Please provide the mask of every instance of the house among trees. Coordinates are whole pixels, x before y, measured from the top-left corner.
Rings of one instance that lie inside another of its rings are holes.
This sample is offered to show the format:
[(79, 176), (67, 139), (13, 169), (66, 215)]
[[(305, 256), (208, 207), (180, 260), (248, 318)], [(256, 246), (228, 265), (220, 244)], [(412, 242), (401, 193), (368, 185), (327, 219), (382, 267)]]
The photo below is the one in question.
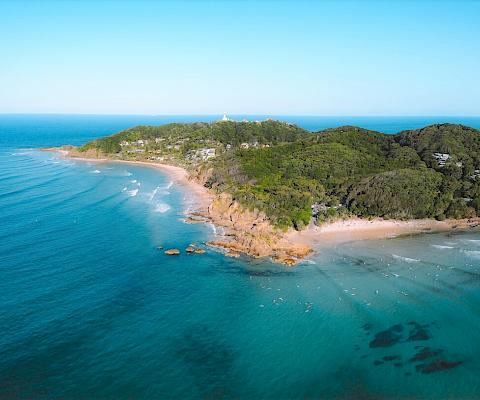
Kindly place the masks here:
[(444, 167), (446, 163), (451, 157), (449, 154), (445, 153), (434, 153), (433, 156), (437, 161), (440, 167)]

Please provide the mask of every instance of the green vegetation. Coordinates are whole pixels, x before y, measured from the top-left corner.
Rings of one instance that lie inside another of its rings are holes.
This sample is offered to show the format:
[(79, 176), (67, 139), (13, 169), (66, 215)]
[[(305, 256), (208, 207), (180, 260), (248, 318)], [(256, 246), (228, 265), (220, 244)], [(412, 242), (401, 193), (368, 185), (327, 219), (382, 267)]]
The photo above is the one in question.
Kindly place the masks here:
[(207, 172), (205, 185), (219, 192), (226, 191), (247, 208), (262, 210), (275, 225), (284, 228), (293, 227), (301, 229), (310, 223), (313, 217), (318, 222), (349, 215), (406, 219), (417, 218), (462, 218), (480, 215), (480, 131), (460, 125), (442, 124), (390, 135), (349, 126), (312, 133), (291, 124), (268, 120), (261, 122), (232, 122), (173, 124), (158, 126), (139, 126), (87, 144), (79, 150), (97, 149), (124, 159), (149, 159), (183, 164), (194, 173)]

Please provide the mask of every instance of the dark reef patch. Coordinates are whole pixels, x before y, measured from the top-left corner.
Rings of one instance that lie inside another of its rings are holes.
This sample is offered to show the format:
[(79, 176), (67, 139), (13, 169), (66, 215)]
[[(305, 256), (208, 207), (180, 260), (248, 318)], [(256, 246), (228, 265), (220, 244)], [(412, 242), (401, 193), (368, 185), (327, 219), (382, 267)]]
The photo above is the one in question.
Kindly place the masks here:
[[(414, 354), (409, 358), (407, 357), (408, 363), (414, 363), (416, 373), (428, 374), (448, 370), (457, 367), (465, 362), (461, 360), (450, 360), (444, 357), (445, 350), (438, 348), (433, 348), (422, 345), (408, 345), (408, 343), (419, 341), (426, 341), (433, 338), (429, 330), (432, 326), (437, 326), (435, 322), (422, 324), (414, 321), (410, 321), (404, 325), (400, 324), (395, 324), (385, 330), (379, 331), (374, 334), (374, 339), (370, 341), (369, 347), (378, 351), (383, 348), (388, 348), (401, 343), (405, 346), (413, 346)], [(396, 368), (403, 368), (408, 365), (400, 354), (389, 354), (387, 353), (372, 362), (374, 366), (387, 365), (392, 365)], [(365, 335), (371, 334), (372, 324), (364, 324), (362, 327)], [(412, 375), (412, 372), (406, 371), (403, 375), (408, 376)], [(363, 354), (361, 358), (366, 359), (369, 354)]]
[[(421, 347), (421, 350), (416, 353), (413, 357), (408, 360), (411, 362), (417, 362), (436, 357), (443, 353), (443, 350), (439, 349), (432, 349), (428, 347)], [(416, 348), (418, 347), (420, 346), (416, 346)]]
[(415, 368), (418, 373), (428, 374), (432, 373), (446, 370), (454, 368), (463, 363), (463, 361), (449, 361), (443, 358), (439, 358), (445, 351), (441, 349), (432, 349), (428, 347), (416, 346), (417, 352), (413, 357), (409, 359), (409, 362), (414, 363), (421, 362)]
[(388, 330), (381, 331), (376, 334), (374, 339), (370, 342), (369, 346), (370, 348), (385, 347), (390, 347), (400, 342), (402, 339), (403, 326), (400, 324), (396, 324), (387, 329)]
[(442, 359), (438, 359), (426, 364), (421, 364), (416, 366), (416, 371), (420, 373), (427, 374), (438, 372), (454, 368), (462, 364), (462, 361), (449, 361)]
[(410, 322), (407, 324), (412, 326), (412, 329), (410, 331), (409, 336), (406, 341), (423, 341), (428, 340), (432, 337), (431, 336), (430, 332), (426, 329), (430, 326), (430, 324), (426, 324), (422, 325), (416, 322)]

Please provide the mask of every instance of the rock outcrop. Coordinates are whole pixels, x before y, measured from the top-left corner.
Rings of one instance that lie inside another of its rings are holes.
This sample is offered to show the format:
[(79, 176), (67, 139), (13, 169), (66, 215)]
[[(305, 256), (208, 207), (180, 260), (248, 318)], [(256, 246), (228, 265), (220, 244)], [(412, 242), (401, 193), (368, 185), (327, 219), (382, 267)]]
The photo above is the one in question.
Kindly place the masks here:
[(292, 243), (285, 239), (284, 232), (272, 226), (265, 214), (256, 210), (253, 211), (247, 210), (237, 202), (232, 199), (232, 196), (226, 193), (220, 193), (208, 207), (207, 214), (213, 224), (224, 227), (225, 231), (225, 240), (216, 240), (208, 243), (208, 245), (221, 248), (227, 250), (227, 254), (233, 254), (244, 253), (257, 258), (271, 256), (274, 261), (289, 265), (293, 265), (299, 260), (311, 253), (312, 249), (305, 245)]
[(167, 255), (178, 255), (180, 254), (180, 250), (178, 249), (168, 249), (170, 250), (166, 250), (165, 253)]

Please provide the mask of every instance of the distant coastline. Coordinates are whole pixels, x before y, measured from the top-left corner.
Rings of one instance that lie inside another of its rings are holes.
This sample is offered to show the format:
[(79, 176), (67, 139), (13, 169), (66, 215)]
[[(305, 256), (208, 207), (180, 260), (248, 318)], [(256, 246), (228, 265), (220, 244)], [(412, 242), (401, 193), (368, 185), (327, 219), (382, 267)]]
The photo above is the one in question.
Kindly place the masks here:
[[(194, 208), (186, 217), (186, 222), (211, 222), (215, 225), (224, 228), (226, 234), (209, 243), (209, 245), (223, 249), (226, 255), (236, 257), (242, 253), (254, 257), (271, 257), (273, 261), (292, 266), (315, 251), (325, 246), (333, 246), (352, 241), (392, 238), (406, 235), (469, 230), (480, 226), (480, 217), (439, 221), (432, 219), (397, 220), (377, 218), (370, 219), (354, 217), (326, 222), (319, 226), (311, 225), (302, 230), (290, 229), (286, 232), (281, 232), (270, 225), (263, 217), (244, 209), (233, 201), (229, 195), (224, 193), (217, 194), (205, 187), (203, 183), (181, 166), (146, 160), (123, 160), (110, 157), (104, 154), (99, 157), (83, 157), (74, 146), (43, 148), (39, 150), (60, 153), (62, 157), (80, 161), (102, 163), (121, 163), (139, 165), (159, 169), (168, 175), (174, 183), (186, 187), (194, 201)], [(252, 231), (252, 223), (255, 227), (260, 222), (263, 226), (260, 231)], [(261, 236), (262, 244), (266, 240), (270, 245), (258, 245), (256, 236)], [(231, 220), (235, 215), (235, 221)]]

